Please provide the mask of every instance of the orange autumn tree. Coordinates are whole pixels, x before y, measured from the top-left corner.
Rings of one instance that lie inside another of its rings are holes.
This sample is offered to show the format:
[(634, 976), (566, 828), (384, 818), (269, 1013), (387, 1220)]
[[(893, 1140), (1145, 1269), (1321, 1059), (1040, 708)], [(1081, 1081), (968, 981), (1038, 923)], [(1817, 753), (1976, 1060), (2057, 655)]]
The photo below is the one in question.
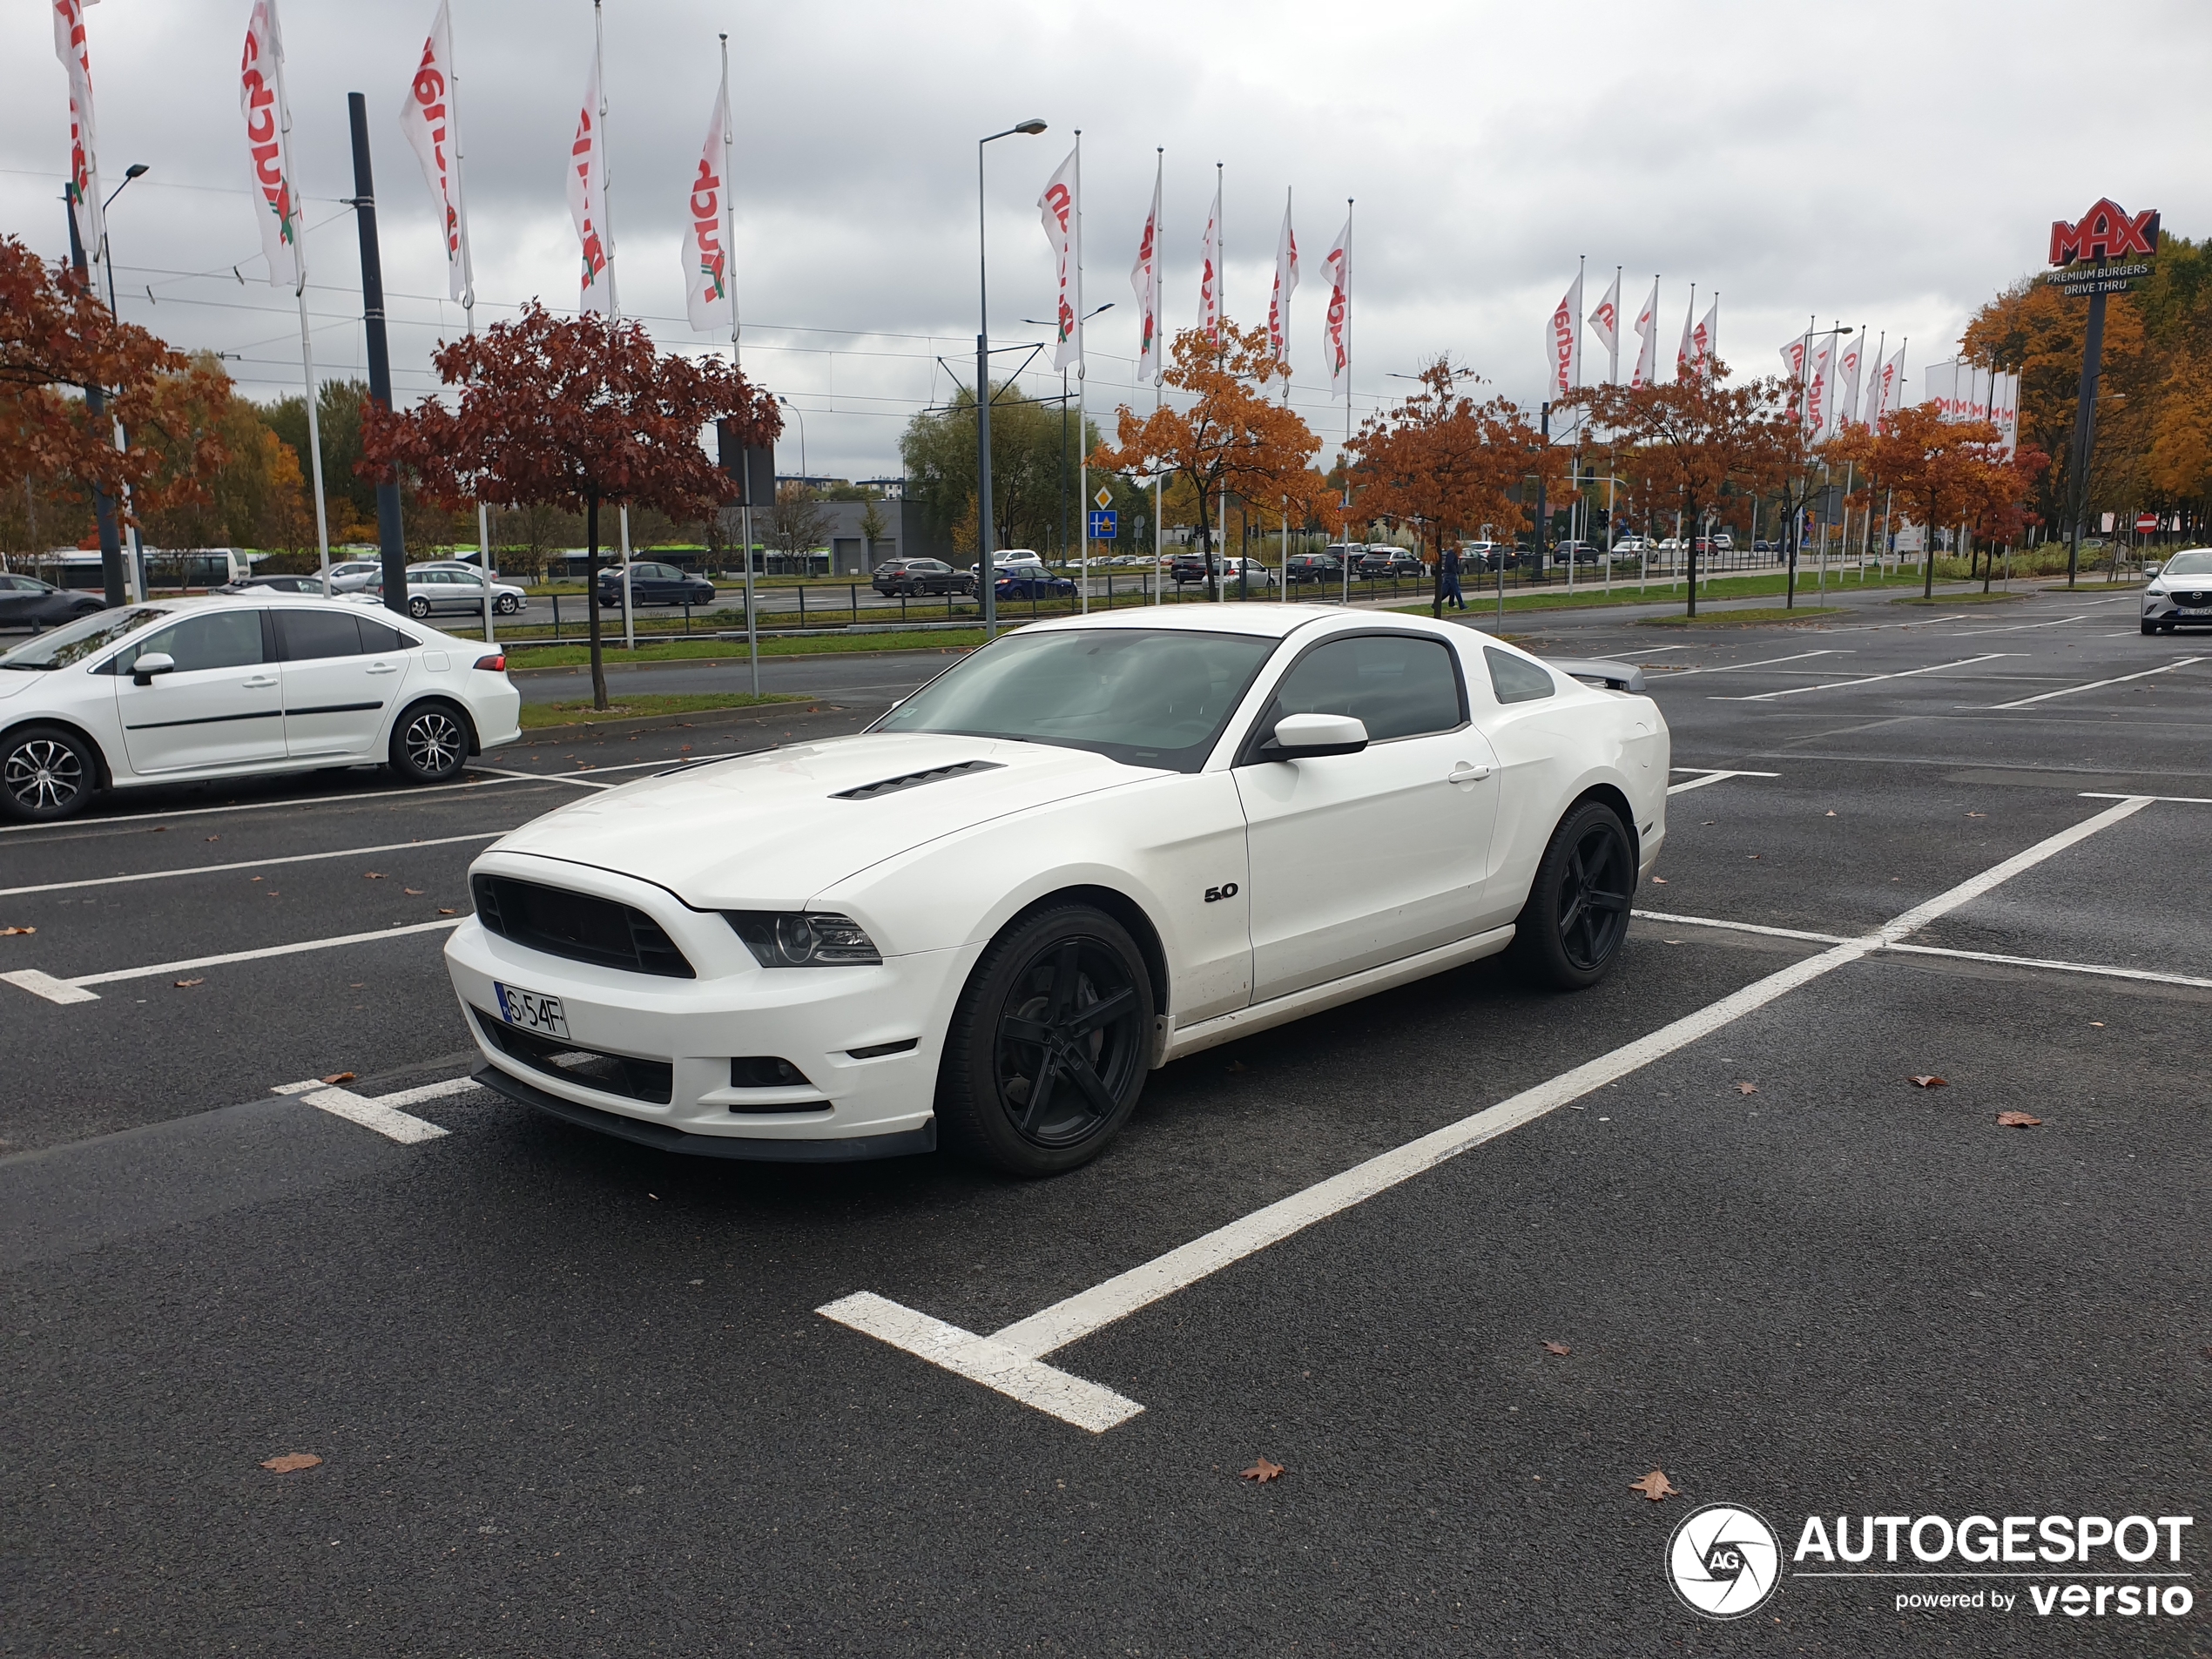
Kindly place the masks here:
[[(1161, 474), (1189, 483), (1196, 492), (1198, 535), (1211, 551), (1215, 546), (1214, 515), (1225, 492), (1272, 506), (1289, 497), (1295, 517), (1312, 490), (1310, 463), (1320, 442), (1299, 415), (1266, 394), (1269, 383), (1288, 374), (1271, 357), (1264, 327), (1240, 330), (1224, 320), (1218, 345), (1199, 327), (1180, 331), (1172, 342), (1164, 384), (1182, 398), (1142, 417), (1125, 404), (1118, 409), (1117, 444), (1100, 443), (1089, 464), (1108, 471)], [(1220, 597), (1217, 561), (1208, 558), (1208, 599)]]
[(658, 351), (641, 325), (589, 316), (556, 317), (532, 300), (516, 320), (441, 346), (432, 359), (444, 383), (461, 388), (451, 408), (430, 396), (409, 411), (363, 407), (363, 469), (404, 466), (439, 505), (455, 509), (479, 498), (528, 507), (544, 504), (584, 512), (588, 531), (587, 612), (595, 708), (608, 707), (597, 592), (599, 504), (605, 502), (657, 509), (679, 523), (708, 517), (735, 495), (737, 486), (703, 448), (701, 433), (718, 421), (732, 422), (734, 437), (748, 447), (771, 443), (781, 427), (773, 396), (718, 359), (688, 359)]
[(1646, 502), (1670, 502), (1681, 514), (1689, 545), (1687, 615), (1696, 615), (1697, 549), (1702, 516), (1730, 489), (1758, 489), (1787, 475), (1803, 458), (1804, 446), (1798, 418), (1789, 406), (1790, 388), (1778, 378), (1725, 386), (1726, 367), (1716, 361), (1711, 376), (1696, 375), (1639, 388), (1613, 385), (1581, 388), (1561, 401), (1588, 409), (1592, 424), (1609, 433), (1620, 469)]
[(1415, 525), (1418, 537), (1439, 551), (1432, 598), (1433, 611), (1441, 615), (1441, 547), (1485, 526), (1515, 527), (1529, 522), (1528, 511), (1512, 494), (1530, 475), (1541, 476), (1548, 487), (1564, 481), (1567, 463), (1520, 408), (1501, 395), (1479, 403), (1458, 388), (1476, 377), (1442, 354), (1419, 372), (1420, 387), (1393, 408), (1371, 415), (1348, 448), (1347, 456), (1361, 516), (1398, 518)]
[(1858, 428), (1833, 443), (1836, 455), (1862, 466), (1871, 483), (1892, 493), (1924, 533), (1924, 597), (1931, 597), (1937, 529), (1971, 522), (1991, 511), (1999, 500), (2021, 501), (2035, 480), (2003, 458), (1997, 428), (1986, 422), (1944, 421), (1932, 404), (1903, 407), (1883, 418), (1878, 431)]

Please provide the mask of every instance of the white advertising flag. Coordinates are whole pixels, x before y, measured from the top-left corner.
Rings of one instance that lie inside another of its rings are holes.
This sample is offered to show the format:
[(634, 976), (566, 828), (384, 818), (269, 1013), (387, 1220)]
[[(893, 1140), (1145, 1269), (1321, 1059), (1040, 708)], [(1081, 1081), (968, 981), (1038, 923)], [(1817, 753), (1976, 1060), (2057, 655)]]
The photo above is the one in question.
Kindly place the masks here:
[(89, 261), (98, 262), (105, 256), (103, 201), (96, 156), (95, 125), (84, 6), (87, 0), (52, 0), (56, 53), (68, 74), (71, 132), (70, 173), (67, 186), (70, 206)]
[(1870, 424), (1878, 427), (1880, 421), (1900, 406), (1899, 398), (1902, 383), (1905, 347), (1902, 343), (1898, 351), (1890, 356), (1880, 370), (1873, 394), (1874, 401)]
[(1272, 361), (1286, 367), (1289, 361), (1290, 312), (1291, 297), (1299, 281), (1298, 251), (1291, 223), (1291, 200), (1286, 193), (1285, 213), (1278, 239), (1278, 257), (1268, 316), (1269, 338)]
[(1697, 367), (1694, 337), (1695, 318), (1694, 283), (1677, 350), (1676, 377), (1677, 381), (1689, 379)]
[(1352, 223), (1348, 212), (1344, 226), (1324, 258), (1330, 291), (1325, 321), (1325, 343), (1332, 395), (1345, 385), (1349, 371), (1349, 246)]
[(1139, 301), (1140, 348), (1136, 378), (1140, 383), (1149, 379), (1157, 386), (1163, 372), (1159, 328), (1160, 273), (1159, 233), (1164, 158), (1156, 160), (1155, 190), (1130, 280)]
[(1582, 276), (1580, 272), (1554, 308), (1548, 326), (1548, 344), (1551, 364), (1551, 397), (1561, 398), (1579, 384)]
[(1817, 439), (1825, 434), (1833, 408), (1832, 371), (1836, 337), (1832, 334), (1824, 336), (1812, 351), (1807, 370), (1804, 412), (1804, 426), (1809, 435)]
[(567, 182), (567, 199), (579, 239), (581, 254), (579, 311), (584, 314), (612, 315), (613, 309), (611, 261), (614, 249), (608, 226), (605, 199), (606, 172), (598, 66), (596, 57), (587, 83), (572, 145)]
[(1656, 277), (1649, 299), (1640, 312), (1635, 324), (1635, 330), (1641, 341), (1635, 369), (1632, 373), (1631, 388), (1639, 388), (1653, 384), (1656, 379), (1656, 320), (1659, 305), (1659, 280)]
[(2020, 376), (2007, 374), (1997, 376), (1993, 420), (1999, 428), (2003, 454), (2009, 460), (2018, 450)]
[(1611, 360), (1616, 364), (1619, 347), (1619, 308), (1621, 278), (1617, 272), (1615, 280), (1587, 319), (1587, 324), (1607, 350)]
[(1074, 150), (1052, 176), (1038, 200), (1042, 226), (1054, 250), (1057, 276), (1057, 296), (1055, 308), (1055, 347), (1051, 366), (1058, 369), (1082, 363), (1082, 355), (1080, 281), (1077, 255), (1079, 152)]
[(1838, 361), (1835, 424), (1839, 428), (1853, 421), (1858, 408), (1864, 353), (1863, 334), (1844, 338)]
[(1932, 407), (1939, 420), (1949, 421), (1956, 418), (1959, 364), (1953, 361), (1928, 365), (1923, 374), (1923, 405)]
[(1802, 382), (1805, 371), (1806, 341), (1800, 337), (1788, 341), (1780, 349), (1780, 354), (1784, 364), (1786, 378), (1793, 384)]
[(442, 0), (400, 114), (403, 131), (418, 159), (437, 211), (448, 271), (449, 299), (462, 300), (467, 286), (462, 252), (462, 213), (455, 146), (455, 122), (448, 0)]
[(1221, 187), (1217, 179), (1217, 194), (1211, 209), (1201, 246), (1201, 285), (1197, 325), (1204, 331), (1209, 344), (1217, 347), (1220, 342), (1221, 307), (1219, 260), (1220, 252)]
[(306, 280), (300, 209), (290, 168), (287, 141), (288, 117), (281, 91), (282, 44), (273, 0), (257, 0), (251, 11), (241, 60), (239, 98), (254, 174), (256, 208), (272, 287), (303, 287)]
[(686, 208), (686, 230), (683, 242), (687, 287), (687, 319), (692, 329), (729, 329), (734, 321), (725, 233), (725, 139), (729, 125), (725, 86), (718, 91), (709, 127), (691, 186)]
[(1714, 379), (1717, 360), (1717, 301), (1716, 298), (1695, 329), (1692, 341), (1694, 362), (1701, 376), (1708, 381)]

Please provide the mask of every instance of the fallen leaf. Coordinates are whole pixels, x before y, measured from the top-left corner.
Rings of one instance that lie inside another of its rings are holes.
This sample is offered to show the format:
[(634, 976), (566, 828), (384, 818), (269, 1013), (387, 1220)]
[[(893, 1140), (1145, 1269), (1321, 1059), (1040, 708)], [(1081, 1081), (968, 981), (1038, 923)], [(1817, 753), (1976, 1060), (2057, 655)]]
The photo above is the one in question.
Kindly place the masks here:
[(1629, 1483), (1630, 1489), (1637, 1491), (1652, 1501), (1658, 1501), (1673, 1495), (1680, 1495), (1678, 1490), (1672, 1486), (1662, 1471), (1655, 1469), (1639, 1480)]
[(1756, 1085), (1747, 1081), (1738, 1082), (1737, 1086), (1740, 1095), (1750, 1096), (1759, 1092)]
[(10, 926), (0, 928), (0, 936), (16, 936), (35, 934), (37, 930), (35, 926)]
[(1563, 1356), (1570, 1354), (1572, 1351), (1568, 1345), (1556, 1341), (1546, 1340), (1541, 1345), (1545, 1351), (1552, 1355)]
[(362, 879), (372, 880), (381, 880), (385, 878), (382, 873), (372, 872), (364, 872)]
[(692, 745), (686, 744), (679, 746), (679, 752), (691, 752)]
[(1986, 818), (1987, 814), (1983, 813), (1974, 812), (1969, 812), (1965, 815), (1971, 819)]
[(441, 915), (452, 915), (457, 914), (456, 908), (449, 907), (440, 907), (437, 913)]
[(1240, 1061), (1232, 1061), (1225, 1069), (1231, 1073), (1244, 1073), (1249, 1069)]
[(2020, 1128), (2041, 1126), (2042, 1120), (2020, 1111), (2008, 1110), (1999, 1113), (1994, 1120), (1999, 1126)]
[(257, 883), (260, 882), (265, 879), (258, 875), (249, 879), (252, 883)]
[(1825, 816), (1832, 818), (1838, 815), (1831, 809), (1826, 812)]
[(1751, 860), (1757, 860), (1761, 859), (1763, 855), (1756, 854), (1747, 855), (1748, 859)]
[(320, 1465), (324, 1460), (316, 1454), (299, 1453), (280, 1455), (264, 1461), (260, 1467), (278, 1473), (288, 1473)]
[(409, 896), (424, 896), (427, 890), (422, 890), (408, 888), (403, 888), (403, 892)]
[(1278, 1479), (1285, 1471), (1285, 1467), (1271, 1461), (1264, 1456), (1260, 1456), (1253, 1467), (1241, 1472), (1241, 1477), (1263, 1484)]
[(196, 977), (179, 980), (174, 982), (174, 986), (179, 988), (184, 988), (199, 986), (205, 983), (204, 978)]
[(1659, 885), (1663, 885), (1668, 884), (1668, 879), (1654, 876), (1651, 879), (1654, 883)]
[(215, 842), (219, 840), (219, 836), (216, 835), (212, 835), (204, 839), (208, 842)]
[(354, 1081), (357, 1075), (350, 1070), (323, 1076), (320, 1080), (326, 1085), (337, 1085)]
[(2099, 1028), (2104, 1028), (2105, 1022), (2096, 1021), (2093, 1021), (2088, 1023), (2093, 1027)]
[(1908, 1078), (1912, 1082), (1923, 1089), (1940, 1088), (1948, 1086), (1946, 1080), (1939, 1076), (1930, 1075), (1916, 1075)]
[(152, 833), (165, 833), (167, 826), (153, 826)]

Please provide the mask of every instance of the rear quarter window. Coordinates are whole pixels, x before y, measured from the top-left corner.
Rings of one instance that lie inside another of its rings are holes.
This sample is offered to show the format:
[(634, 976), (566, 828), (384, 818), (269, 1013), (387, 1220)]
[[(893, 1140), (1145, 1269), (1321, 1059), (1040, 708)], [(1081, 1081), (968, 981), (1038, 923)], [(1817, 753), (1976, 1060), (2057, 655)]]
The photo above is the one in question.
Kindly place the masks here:
[(1557, 689), (1556, 681), (1548, 669), (1496, 648), (1485, 646), (1484, 654), (1494, 691), (1501, 705), (1535, 700), (1554, 696)]

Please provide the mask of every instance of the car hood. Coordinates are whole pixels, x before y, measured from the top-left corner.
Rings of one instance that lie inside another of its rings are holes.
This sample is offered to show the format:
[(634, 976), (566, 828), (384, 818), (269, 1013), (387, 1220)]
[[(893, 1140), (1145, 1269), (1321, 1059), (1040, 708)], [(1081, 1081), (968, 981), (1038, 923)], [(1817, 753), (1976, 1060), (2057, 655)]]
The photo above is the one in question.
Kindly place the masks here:
[[(695, 908), (797, 908), (841, 880), (915, 846), (1022, 812), (1138, 781), (1157, 774), (1084, 751), (1010, 741), (931, 734), (884, 733), (826, 740), (682, 768), (580, 800), (531, 822), (496, 843), (493, 850), (570, 862), (635, 876), (668, 890)], [(948, 767), (971, 767), (853, 799), (840, 793)]]

